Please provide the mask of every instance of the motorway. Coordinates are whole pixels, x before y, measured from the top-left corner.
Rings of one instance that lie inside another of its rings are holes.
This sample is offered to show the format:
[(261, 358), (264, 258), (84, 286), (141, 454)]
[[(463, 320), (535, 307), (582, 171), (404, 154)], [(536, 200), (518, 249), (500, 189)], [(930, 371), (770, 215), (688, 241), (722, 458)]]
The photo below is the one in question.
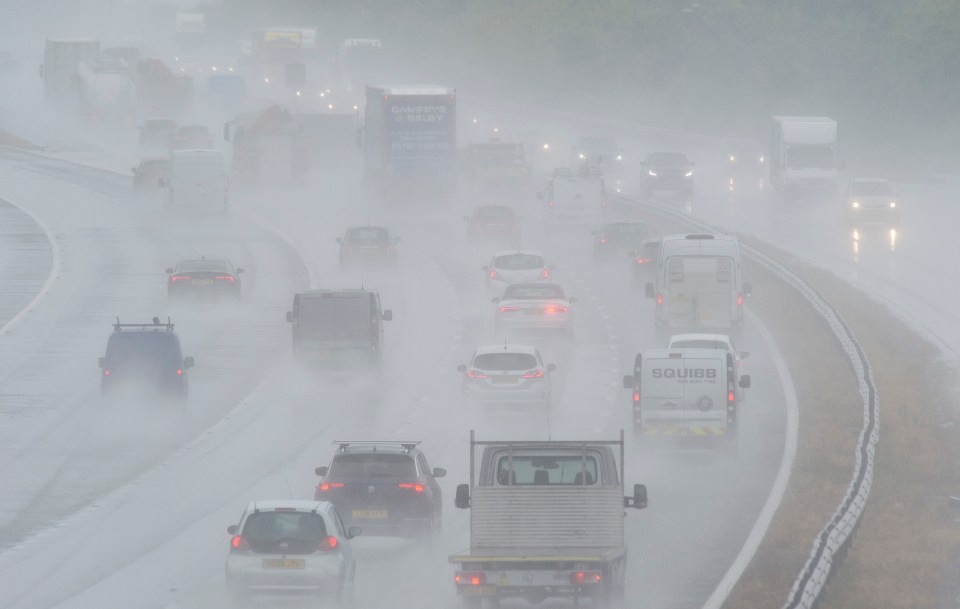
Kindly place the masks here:
[[(86, 164), (57, 159), (56, 134), (38, 133), (51, 146), (49, 158), (9, 150), (0, 153), (0, 198), (39, 218), (54, 237), (60, 269), (50, 289), (0, 342), (0, 391), (5, 424), (0, 431), (0, 472), (9, 489), (0, 500), (0, 606), (15, 608), (80, 607), (230, 607), (222, 576), (228, 538), (225, 531), (252, 498), (312, 497), (314, 467), (328, 462), (334, 439), (420, 439), (432, 466), (446, 467), (443, 531), (431, 544), (360, 537), (356, 542), (359, 565), (357, 604), (361, 607), (458, 605), (447, 556), (468, 546), (468, 513), (452, 508), (453, 488), (467, 478), (469, 429), (482, 438), (613, 438), (630, 423), (627, 397), (619, 382), (637, 351), (655, 345), (650, 302), (631, 292), (627, 267), (593, 268), (588, 230), (542, 233), (539, 210), (532, 195), (514, 202), (524, 216), (524, 246), (543, 250), (569, 294), (578, 296), (575, 343), (541, 343), (546, 359), (558, 365), (555, 404), (550, 414), (469, 410), (461, 402), (457, 364), (465, 362), (476, 345), (493, 340), (492, 310), (479, 267), (488, 261), (489, 249), (465, 247), (463, 216), (474, 202), (467, 195), (450, 208), (412, 204), (398, 209), (364, 203), (356, 164), (318, 174), (311, 189), (235, 192), (230, 218), (167, 217), (156, 203), (132, 199), (129, 187), (133, 132), (88, 136), (62, 145), (60, 155)], [(786, 434), (785, 396), (774, 363), (775, 352), (752, 324), (741, 340), (754, 383), (742, 410), (741, 451), (737, 460), (709, 450), (644, 450), (630, 440), (625, 481), (648, 484), (651, 508), (627, 515), (629, 548), (627, 596), (635, 607), (701, 608), (736, 556), (766, 500), (781, 458)], [(396, 318), (387, 325), (385, 367), (378, 379), (314, 373), (292, 363), (284, 314), (295, 292), (312, 286), (355, 287), (361, 284), (378, 289)], [(171, 315), (188, 355), (196, 356), (189, 403), (182, 410), (159, 404), (113, 404), (100, 401), (96, 365), (115, 317), (134, 321)], [(244, 302), (236, 307), (169, 307), (163, 270), (180, 256), (198, 253), (224, 254), (246, 269)], [(340, 274), (334, 239), (349, 223), (383, 223), (403, 238), (399, 273)], [(15, 271), (40, 289), (51, 271), (52, 252), (41, 248), (12, 269), (0, 265), (5, 280)], [(13, 311), (25, 304), (26, 287), (0, 296), (0, 311)], [(20, 228), (41, 244), (42, 230)]]

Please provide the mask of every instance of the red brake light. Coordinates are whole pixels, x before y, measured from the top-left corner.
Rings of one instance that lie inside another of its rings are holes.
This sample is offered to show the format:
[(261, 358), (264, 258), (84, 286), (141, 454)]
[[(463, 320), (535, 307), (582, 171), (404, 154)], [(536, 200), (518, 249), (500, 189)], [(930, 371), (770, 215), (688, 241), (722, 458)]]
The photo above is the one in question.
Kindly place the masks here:
[(417, 493), (424, 493), (425, 489), (424, 485), (419, 483), (398, 483), (398, 487), (402, 489), (411, 489)]
[(246, 552), (250, 550), (250, 546), (247, 540), (243, 536), (239, 535), (234, 535), (231, 540), (231, 552)]
[(110, 374), (110, 373), (109, 369), (104, 369), (103, 374), (105, 376), (109, 376)]
[(177, 369), (177, 374), (178, 376), (182, 376), (183, 372), (183, 370), (181, 369)]
[(729, 390), (727, 398), (729, 400), (727, 401), (732, 403), (735, 399), (735, 395), (733, 390)]
[(638, 391), (634, 391), (633, 396), (633, 401), (636, 402), (640, 402), (640, 392)]
[(741, 293), (739, 293), (737, 299), (737, 304), (738, 306), (742, 306), (743, 304), (743, 294)]
[(345, 483), (330, 483), (324, 482), (319, 485), (319, 491), (327, 491), (333, 488), (343, 488)]
[(174, 275), (170, 277), (171, 281), (175, 283), (178, 281), (187, 280), (191, 279), (191, 277), (187, 275)]
[(663, 302), (663, 299), (662, 294), (658, 293), (657, 296), (657, 304), (658, 306), (662, 306)]
[(523, 374), (522, 377), (526, 379), (541, 378), (544, 376), (544, 369), (537, 369), (535, 372)]
[(458, 585), (475, 586), (485, 585), (485, 573), (459, 572), (455, 574), (455, 583)]
[(635, 263), (639, 265), (649, 263), (653, 261), (651, 258), (637, 258), (635, 262)]
[(555, 202), (552, 200), (551, 199), (548, 203), (548, 206), (552, 208), (553, 207), (555, 206)]
[(545, 268), (544, 268), (540, 274), (540, 278), (545, 279), (546, 279), (550, 278), (550, 273), (549, 269)]
[(596, 584), (601, 582), (601, 574), (598, 572), (575, 572), (570, 575), (571, 584), (577, 585), (590, 584)]
[(600, 245), (601, 244), (605, 244), (607, 243), (607, 239), (605, 237), (601, 237), (599, 240)]
[(319, 550), (324, 551), (329, 551), (336, 550), (338, 545), (338, 541), (336, 537), (332, 536), (328, 536), (321, 540), (319, 544)]
[(565, 306), (552, 306), (544, 309), (546, 314), (567, 313), (569, 308)]
[(499, 309), (501, 313), (520, 311), (519, 307), (511, 306), (501, 306), (500, 309)]
[(489, 273), (489, 278), (491, 279), (495, 279), (497, 278), (497, 274), (495, 270), (490, 270)]
[(484, 379), (488, 378), (488, 376), (480, 372), (473, 370), (467, 370), (467, 378), (480, 379)]
[(225, 276), (216, 276), (215, 279), (218, 280), (228, 281), (232, 283), (237, 279), (233, 276), (227, 275), (223, 275)]

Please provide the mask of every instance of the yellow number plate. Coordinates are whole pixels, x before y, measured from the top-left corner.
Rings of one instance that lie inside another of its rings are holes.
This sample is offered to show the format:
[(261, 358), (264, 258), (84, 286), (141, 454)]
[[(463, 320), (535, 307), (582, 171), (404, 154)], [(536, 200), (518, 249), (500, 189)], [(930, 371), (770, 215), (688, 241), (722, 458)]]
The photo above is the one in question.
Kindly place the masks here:
[(264, 570), (271, 570), (275, 569), (286, 570), (301, 570), (305, 568), (305, 563), (304, 559), (297, 559), (284, 558), (280, 559), (263, 559), (262, 565)]
[(353, 509), (352, 512), (352, 518), (388, 518), (388, 511), (386, 510)]

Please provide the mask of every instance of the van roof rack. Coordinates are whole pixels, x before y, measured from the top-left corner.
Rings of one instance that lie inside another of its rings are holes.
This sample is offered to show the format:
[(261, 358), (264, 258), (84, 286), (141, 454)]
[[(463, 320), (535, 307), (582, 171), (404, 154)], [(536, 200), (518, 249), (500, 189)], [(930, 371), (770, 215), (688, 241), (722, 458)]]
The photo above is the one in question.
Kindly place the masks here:
[(113, 325), (115, 333), (127, 328), (146, 329), (152, 329), (157, 330), (164, 328), (168, 331), (173, 331), (175, 326), (171, 321), (169, 315), (166, 323), (162, 323), (158, 317), (154, 317), (151, 323), (121, 323), (117, 315), (116, 321)]
[(347, 451), (350, 446), (372, 446), (375, 452), (377, 446), (401, 447), (406, 453), (417, 447), (422, 442), (418, 441), (399, 441), (395, 440), (381, 441), (368, 440), (354, 441), (347, 441), (335, 440), (331, 443), (339, 446), (339, 452), (343, 453)]

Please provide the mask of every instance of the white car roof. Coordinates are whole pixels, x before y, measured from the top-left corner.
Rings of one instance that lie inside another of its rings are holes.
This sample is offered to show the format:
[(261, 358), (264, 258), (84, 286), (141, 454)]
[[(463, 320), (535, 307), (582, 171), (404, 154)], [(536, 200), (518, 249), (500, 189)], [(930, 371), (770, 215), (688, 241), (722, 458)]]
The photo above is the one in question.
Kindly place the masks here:
[(532, 355), (536, 355), (536, 347), (528, 345), (510, 344), (496, 344), (492, 345), (484, 345), (477, 347), (475, 354), (476, 355), (495, 353), (524, 353)]
[(695, 333), (687, 333), (683, 334), (672, 335), (667, 343), (672, 343), (676, 341), (690, 341), (695, 340), (724, 342), (731, 343), (730, 336), (723, 334)]
[(670, 359), (671, 354), (681, 353), (683, 357), (674, 359), (697, 358), (708, 359), (712, 358), (725, 359), (728, 351), (724, 349), (686, 348), (675, 349), (661, 348), (659, 349), (649, 349), (643, 352), (643, 359)]
[(494, 258), (501, 256), (507, 256), (517, 254), (530, 255), (543, 257), (542, 251), (532, 250), (502, 250), (504, 251), (499, 251), (494, 254)]
[(850, 180), (850, 184), (856, 183), (860, 184), (861, 183), (890, 183), (890, 179), (880, 178), (856, 178)]
[(266, 511), (271, 511), (280, 508), (292, 509), (303, 512), (312, 512), (323, 513), (329, 511), (331, 504), (327, 501), (302, 500), (290, 499), (281, 499), (279, 500), (267, 500), (253, 501), (248, 505), (247, 512), (252, 514), (255, 510)]

